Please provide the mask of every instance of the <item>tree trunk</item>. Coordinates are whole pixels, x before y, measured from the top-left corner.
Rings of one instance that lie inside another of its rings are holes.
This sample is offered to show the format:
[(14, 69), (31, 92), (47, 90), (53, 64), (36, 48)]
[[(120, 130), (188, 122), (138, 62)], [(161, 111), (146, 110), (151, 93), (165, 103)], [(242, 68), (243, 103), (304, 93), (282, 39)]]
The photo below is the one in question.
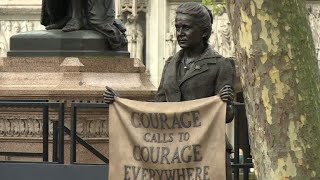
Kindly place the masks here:
[(257, 178), (266, 180), (277, 179), (295, 179), (299, 180), (320, 179), (320, 74), (318, 69), (313, 41), (308, 19), (306, 5), (304, 0), (228, 0), (227, 2), (236, 46), (237, 56), (245, 98), (249, 128), (250, 139)]

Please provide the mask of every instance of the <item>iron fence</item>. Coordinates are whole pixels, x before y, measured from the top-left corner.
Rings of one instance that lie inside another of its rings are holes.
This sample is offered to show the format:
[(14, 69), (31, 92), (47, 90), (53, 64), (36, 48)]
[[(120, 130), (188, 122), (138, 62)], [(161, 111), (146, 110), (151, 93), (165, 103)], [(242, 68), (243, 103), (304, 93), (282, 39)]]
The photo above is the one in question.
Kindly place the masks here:
[(48, 162), (49, 158), (49, 108), (57, 110), (59, 114), (58, 122), (54, 126), (53, 133), (54, 131), (53, 142), (53, 159), (62, 165), (64, 162), (64, 131), (63, 133), (64, 127), (64, 103), (53, 102), (49, 102), (46, 100), (0, 100), (0, 108), (9, 107), (32, 108), (42, 108), (43, 121), (42, 126), (42, 131), (43, 149), (42, 153), (26, 152), (0, 152), (0, 156), (13, 156), (36, 157), (42, 157), (43, 162)]
[[(56, 109), (59, 114), (59, 120), (53, 122), (53, 157), (52, 155), (53, 162), (64, 163), (64, 133), (69, 134), (71, 138), (70, 149), (70, 163), (73, 164), (77, 163), (77, 142), (88, 150), (105, 163), (109, 165), (109, 159), (77, 135), (77, 115), (79, 109), (107, 109), (109, 105), (101, 103), (71, 103), (71, 125), (70, 129), (64, 126), (64, 120), (65, 108), (64, 103), (58, 102), (48, 102), (44, 100), (39, 101), (35, 100), (23, 100), (19, 101), (15, 100), (0, 100), (0, 107), (14, 107), (37, 108), (42, 108), (43, 120), (43, 153), (25, 152), (0, 152), (0, 156), (13, 156), (36, 157), (42, 157), (43, 162), (48, 162), (48, 155), (49, 147), (48, 143), (49, 135), (49, 108)], [(243, 180), (249, 180), (250, 168), (254, 168), (250, 154), (250, 148), (248, 136), (248, 127), (244, 103), (234, 103), (235, 110), (234, 143), (234, 157), (232, 160), (232, 165), (234, 180), (239, 180), (241, 170), (243, 171)], [(244, 155), (240, 156), (240, 148), (243, 152)]]
[(71, 139), (70, 158), (70, 163), (76, 163), (76, 151), (77, 141), (88, 150), (105, 163), (108, 164), (109, 164), (109, 159), (102, 154), (96, 149), (90, 145), (84, 140), (77, 136), (77, 115), (78, 109), (107, 109), (108, 107), (108, 105), (103, 103), (77, 103), (73, 102), (75, 103), (71, 103), (71, 128), (65, 130), (69, 133), (70, 132)]
[[(234, 125), (234, 159), (233, 157), (232, 162), (233, 176), (234, 180), (239, 180), (240, 178), (240, 172), (242, 172), (244, 180), (249, 180), (250, 174), (250, 169), (254, 167), (252, 160), (251, 155), (248, 132), (248, 126), (246, 114), (245, 104), (236, 102), (237, 103), (234, 103), (235, 114)], [(240, 148), (242, 151), (242, 156), (240, 153)]]

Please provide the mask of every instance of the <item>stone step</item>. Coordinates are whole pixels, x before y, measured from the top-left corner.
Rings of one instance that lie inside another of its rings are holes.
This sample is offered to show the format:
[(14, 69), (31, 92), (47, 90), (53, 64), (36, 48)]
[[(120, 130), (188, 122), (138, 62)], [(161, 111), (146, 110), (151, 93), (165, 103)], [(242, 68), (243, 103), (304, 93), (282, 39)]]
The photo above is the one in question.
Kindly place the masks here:
[(48, 180), (87, 180), (91, 179), (100, 180), (108, 180), (108, 165), (80, 165), (74, 164), (70, 165), (64, 164), (55, 164), (33, 163), (12, 163), (0, 162), (0, 174), (1, 180), (18, 180), (22, 179), (39, 180), (43, 179)]

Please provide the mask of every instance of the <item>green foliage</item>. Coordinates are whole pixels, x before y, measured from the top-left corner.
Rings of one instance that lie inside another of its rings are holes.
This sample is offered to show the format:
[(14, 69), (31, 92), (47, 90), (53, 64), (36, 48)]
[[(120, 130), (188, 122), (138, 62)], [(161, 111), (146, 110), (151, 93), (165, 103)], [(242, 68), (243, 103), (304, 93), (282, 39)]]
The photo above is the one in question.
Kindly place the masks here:
[(210, 10), (211, 8), (212, 13), (215, 15), (219, 14), (222, 10), (223, 12), (224, 7), (226, 10), (226, 0), (202, 0), (202, 4), (206, 5)]
[(216, 1), (213, 0), (202, 0), (202, 4), (207, 5), (205, 6), (211, 5)]

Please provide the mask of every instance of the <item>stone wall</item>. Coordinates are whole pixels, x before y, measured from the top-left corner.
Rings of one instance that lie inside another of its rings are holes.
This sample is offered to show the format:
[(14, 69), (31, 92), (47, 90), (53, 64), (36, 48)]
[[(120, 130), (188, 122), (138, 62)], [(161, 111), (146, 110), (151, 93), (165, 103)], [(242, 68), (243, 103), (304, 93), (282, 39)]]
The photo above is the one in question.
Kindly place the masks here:
[(6, 57), (6, 54), (9, 49), (10, 45), (10, 38), (11, 36), (20, 32), (24, 32), (28, 31), (45, 29), (40, 24), (40, 14), (41, 0), (30, 0), (26, 1), (20, 0), (1, 0), (0, 3), (0, 57)]
[[(15, 110), (14, 113), (9, 111), (5, 112), (5, 109), (1, 109), (0, 122), (0, 138), (7, 137), (7, 138), (11, 137), (24, 138), (29, 138), (38, 139), (42, 137), (42, 123), (43, 119), (42, 115), (41, 110), (32, 112), (21, 111)], [(108, 124), (107, 122), (108, 116), (105, 110), (101, 111), (95, 111), (95, 113), (92, 111), (87, 111), (85, 114), (84, 112), (79, 114), (77, 125), (77, 132), (80, 137), (85, 138), (100, 138), (105, 139), (108, 134)], [(57, 112), (50, 116), (49, 131), (50, 138), (53, 133), (53, 121), (58, 121), (58, 117)], [(66, 117), (65, 120), (68, 127), (70, 123), (70, 117)]]

